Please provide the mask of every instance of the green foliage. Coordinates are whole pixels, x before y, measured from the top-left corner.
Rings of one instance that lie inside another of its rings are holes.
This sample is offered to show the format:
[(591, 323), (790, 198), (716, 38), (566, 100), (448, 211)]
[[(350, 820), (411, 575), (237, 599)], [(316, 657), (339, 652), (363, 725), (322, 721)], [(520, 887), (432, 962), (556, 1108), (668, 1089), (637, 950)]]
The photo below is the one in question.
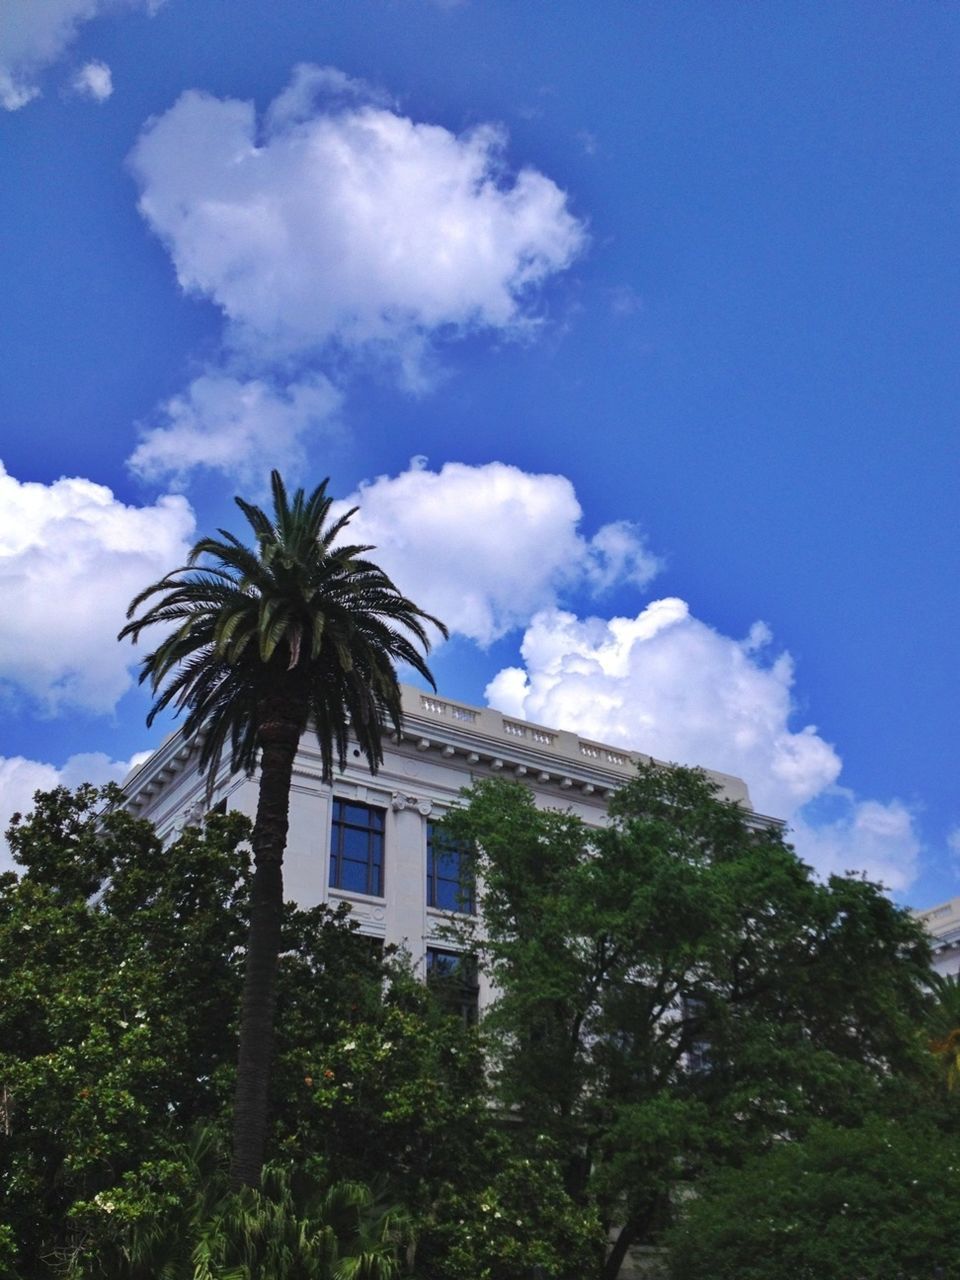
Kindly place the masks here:
[(669, 1236), (674, 1280), (782, 1280), (786, 1275), (800, 1280), (891, 1280), (898, 1276), (924, 1280), (935, 1275), (951, 1280), (960, 1276), (960, 1216), (956, 1211), (960, 1186), (960, 1156), (955, 1142), (947, 1140), (943, 1132), (915, 1119), (905, 1123), (873, 1117), (860, 1128), (844, 1129), (818, 1122), (802, 1141), (777, 1143), (768, 1153), (749, 1158), (742, 1168), (717, 1171), (686, 1201), (678, 1223)]
[(551, 1159), (547, 1149), (532, 1158), (503, 1152), (488, 1182), (465, 1195), (462, 1187), (451, 1187), (437, 1209), (438, 1223), (426, 1245), (435, 1258), (429, 1274), (437, 1280), (527, 1280), (534, 1275), (546, 1280), (578, 1280), (596, 1270), (603, 1253), (603, 1236), (595, 1213), (576, 1204), (564, 1189), (558, 1161)]
[(211, 1133), (202, 1130), (180, 1160), (152, 1163), (126, 1176), (119, 1188), (73, 1207), (72, 1216), (79, 1229), (78, 1241), (65, 1269), (64, 1280), (296, 1280), (398, 1280), (406, 1271), (401, 1260), (411, 1237), (409, 1221), (403, 1211), (376, 1203), (370, 1190), (360, 1183), (330, 1182), (317, 1162), (300, 1169), (286, 1162), (266, 1166), (262, 1188), (231, 1190), (224, 1169), (226, 1160)]
[(18, 1280), (18, 1274), (15, 1267), (18, 1252), (12, 1228), (8, 1225), (0, 1223), (0, 1276), (5, 1280)]
[(517, 1143), (546, 1134), (564, 1154), (564, 1183), (580, 1204), (595, 1209), (604, 1227), (621, 1229), (610, 1269), (632, 1241), (652, 1239), (668, 1219), (672, 1189), (712, 1162), (735, 1163), (786, 1134), (802, 1135), (817, 1118), (853, 1124), (879, 1107), (892, 1076), (923, 1077), (925, 1054), (916, 1032), (925, 1008), (930, 951), (918, 925), (869, 882), (838, 877), (820, 885), (771, 826), (754, 827), (699, 771), (650, 765), (613, 797), (608, 828), (590, 831), (573, 813), (542, 812), (526, 787), (501, 781), (479, 783), (447, 825), (450, 835), (476, 849), (485, 931), (472, 940), (499, 994), (484, 1023), (495, 1056), (497, 1096), (517, 1122)]
[[(163, 849), (149, 825), (110, 805), (115, 792), (84, 788), (38, 796), (33, 816), (14, 823), (9, 839), (23, 873), (0, 881), (0, 1196), (10, 1239), (16, 1245), (25, 1280), (56, 1273), (78, 1253), (104, 1244), (92, 1228), (121, 1220), (102, 1211), (104, 1202), (122, 1208), (126, 1221), (158, 1222), (191, 1191), (183, 1146), (198, 1123), (224, 1134), (229, 1125), (247, 904), (249, 826), (240, 816), (212, 817)], [(432, 1205), (488, 1116), (479, 1096), (482, 1074), (476, 1037), (443, 1016), (397, 958), (379, 953), (347, 920), (347, 910), (286, 908), (278, 986), (280, 1017), (274, 1090), (273, 1153), (294, 1169), (330, 1168), (351, 1182), (377, 1180), (388, 1195), (424, 1212)], [(335, 1071), (341, 1088), (331, 1091), (326, 1071)]]
[[(247, 823), (236, 816), (209, 819), (164, 849), (149, 826), (116, 806), (113, 790), (39, 795), (33, 816), (15, 822), (10, 840), (23, 874), (0, 879), (0, 1274), (22, 1280), (254, 1280), (389, 1280), (414, 1268), (418, 1280), (610, 1280), (631, 1243), (660, 1239), (680, 1204), (686, 1213), (674, 1239), (679, 1276), (880, 1275), (889, 1261), (909, 1272), (937, 1234), (953, 1244), (937, 1185), (953, 1190), (958, 1115), (929, 1045), (955, 1028), (954, 986), (929, 997), (928, 947), (916, 924), (862, 879), (817, 884), (774, 829), (755, 830), (694, 771), (646, 769), (614, 799), (609, 829), (588, 831), (574, 815), (541, 811), (519, 785), (481, 783), (447, 825), (476, 851), (486, 931), (460, 930), (500, 994), (480, 1028), (465, 1028), (393, 953), (373, 947), (339, 911), (285, 909), (282, 929), (271, 1160), (261, 1190), (229, 1191), (220, 1154), (227, 1129), (249, 898)], [(843, 1265), (873, 1230), (875, 1271), (828, 1270), (817, 1232), (831, 1236)], [(895, 1187), (917, 1186), (918, 1220), (896, 1217)], [(779, 1267), (753, 1273), (737, 1265), (775, 1241)], [(708, 1265), (697, 1239), (714, 1241)]]
[(205, 835), (193, 827), (165, 851), (149, 826), (117, 808), (101, 809), (115, 794), (85, 787), (73, 795), (61, 789), (39, 798), (34, 814), (11, 828), (10, 844), (25, 873), (0, 885), (0, 1083), (5, 1101), (5, 1132), (0, 1140), (0, 1172), (5, 1214), (26, 1259), (40, 1255), (60, 1236), (72, 1202), (109, 1185), (141, 1160), (161, 1156), (176, 1133), (200, 1119), (216, 1116), (224, 1103), (224, 1045), (231, 1045), (238, 989), (237, 952), (242, 933), (246, 859), (239, 846), (247, 825), (238, 817), (212, 819)]
[(341, 1024), (337, 1038), (306, 1064), (307, 1087), (296, 1141), (302, 1151), (322, 1151), (343, 1177), (368, 1178), (371, 1170), (402, 1194), (410, 1207), (426, 1213), (441, 1184), (464, 1176), (491, 1120), (483, 1096), (482, 1062), (476, 1037), (439, 1010), (427, 991), (408, 976), (396, 975), (377, 1019)]

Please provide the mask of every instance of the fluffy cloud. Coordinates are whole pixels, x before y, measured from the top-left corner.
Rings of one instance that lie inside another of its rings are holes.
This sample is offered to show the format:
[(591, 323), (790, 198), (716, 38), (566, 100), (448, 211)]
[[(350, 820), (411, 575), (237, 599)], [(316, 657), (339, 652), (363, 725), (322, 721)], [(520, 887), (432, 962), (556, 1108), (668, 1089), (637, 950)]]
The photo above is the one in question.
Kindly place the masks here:
[(634, 746), (664, 759), (698, 763), (744, 777), (750, 783), (753, 802), (763, 812), (780, 815), (794, 811), (835, 781), (842, 765), (834, 750), (809, 726), (797, 733), (789, 729), (793, 667), (786, 653), (765, 662), (766, 632), (756, 628), (745, 641), (728, 638), (691, 616), (682, 599), (656, 600), (634, 618), (580, 620), (570, 613), (553, 610), (536, 616), (526, 631), (521, 649), (527, 670), (511, 668), (499, 673), (487, 688), (487, 697), (508, 712), (555, 724), (576, 724), (581, 732), (611, 743)]
[(112, 75), (109, 66), (101, 61), (94, 60), (85, 64), (76, 75), (72, 83), (75, 91), (82, 96), (87, 96), (98, 102), (102, 102), (108, 99), (113, 93)]
[[(898, 802), (858, 801), (835, 785), (841, 769), (841, 758), (812, 725), (793, 729), (793, 665), (788, 653), (770, 654), (770, 632), (758, 623), (745, 640), (727, 637), (693, 617), (682, 599), (660, 599), (634, 617), (582, 619), (554, 608), (540, 612), (527, 627), (520, 650), (525, 666), (502, 669), (486, 688), (487, 701), (512, 715), (571, 728), (599, 740), (638, 749), (662, 759), (706, 766), (745, 778), (756, 810), (789, 820), (797, 850), (821, 872), (861, 868), (896, 890), (907, 886), (915, 874), (919, 845), (909, 810)], [(805, 805), (828, 796), (836, 812), (829, 822), (814, 821)]]
[(39, 790), (49, 790), (60, 785), (75, 787), (84, 782), (100, 785), (109, 781), (121, 782), (130, 770), (148, 757), (148, 752), (137, 753), (130, 761), (115, 761), (102, 752), (78, 754), (70, 757), (62, 767), (21, 757), (0, 757), (0, 872), (15, 869), (5, 835), (12, 815), (16, 812), (27, 813), (32, 809), (33, 795)]
[(190, 470), (203, 466), (242, 481), (260, 480), (266, 461), (286, 472), (296, 471), (303, 461), (302, 440), (307, 433), (331, 428), (341, 398), (326, 377), (317, 374), (281, 388), (261, 379), (242, 380), (214, 372), (195, 379), (184, 394), (172, 398), (161, 410), (162, 425), (146, 430), (128, 465), (148, 481), (170, 478), (181, 484)]
[(504, 134), (488, 124), (457, 135), (440, 126), (417, 123), (389, 108), (366, 87), (335, 70), (302, 66), (258, 126), (253, 104), (190, 91), (144, 129), (130, 160), (141, 191), (139, 210), (170, 251), (182, 288), (212, 299), (231, 321), (231, 338), (242, 348), (276, 356), (308, 353), (333, 342), (343, 347), (383, 347), (415, 364), (418, 347), (429, 335), (483, 328), (513, 331), (528, 321), (527, 301), (533, 288), (570, 264), (585, 242), (584, 226), (568, 211), (564, 193), (549, 178), (529, 167), (510, 175), (504, 166)]
[(428, 470), (423, 459), (414, 459), (410, 469), (395, 477), (380, 476), (338, 507), (361, 506), (349, 529), (349, 539), (376, 546), (376, 559), (402, 590), (460, 634), (486, 645), (526, 622), (539, 609), (553, 605), (561, 591), (584, 586), (600, 590), (625, 581), (644, 586), (659, 568), (634, 527), (624, 522), (604, 526), (589, 540), (578, 531), (582, 511), (571, 482), (563, 476), (530, 474), (496, 461), (479, 467), (449, 462), (438, 472)]
[(842, 791), (839, 797), (842, 809), (841, 815), (833, 821), (816, 823), (807, 820), (802, 813), (792, 818), (790, 839), (804, 859), (824, 874), (865, 871), (869, 876), (895, 891), (907, 890), (915, 878), (921, 847), (914, 823), (914, 815), (906, 805), (896, 800), (886, 803), (870, 800), (860, 802)]
[(128, 667), (136, 660), (136, 651), (115, 641), (129, 601), (142, 588), (184, 560), (195, 524), (192, 512), (184, 497), (164, 495), (151, 507), (129, 507), (118, 501), (109, 489), (80, 478), (63, 478), (50, 485), (19, 482), (0, 466), (0, 590), (6, 605), (0, 614), (0, 680), (19, 686), (53, 712), (63, 705), (80, 706), (96, 712), (109, 712), (131, 683)]
[[(4, 0), (0, 7), (0, 105), (8, 110), (18, 110), (40, 94), (38, 78), (42, 70), (57, 60), (73, 40), (80, 25), (98, 17), (127, 9), (137, 8), (155, 11), (164, 0)], [(102, 68), (87, 84), (88, 91), (100, 100), (109, 95), (109, 70), (101, 64), (90, 62), (81, 75), (93, 68)]]

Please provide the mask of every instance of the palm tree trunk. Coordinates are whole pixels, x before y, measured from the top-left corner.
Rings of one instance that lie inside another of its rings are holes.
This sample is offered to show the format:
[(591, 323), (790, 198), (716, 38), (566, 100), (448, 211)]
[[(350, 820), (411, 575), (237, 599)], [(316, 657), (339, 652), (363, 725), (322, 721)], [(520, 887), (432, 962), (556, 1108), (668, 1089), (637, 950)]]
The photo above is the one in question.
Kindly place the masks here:
[(233, 1186), (260, 1186), (269, 1117), (269, 1088), (273, 1051), (277, 969), (280, 950), (283, 907), (282, 861), (286, 844), (293, 763), (300, 736), (303, 706), (298, 707), (292, 718), (289, 698), (277, 698), (264, 708), (259, 735), (262, 751), (257, 815), (252, 838), (255, 867), (251, 891), (250, 916), (241, 1011), (238, 1063), (234, 1110), (231, 1179)]

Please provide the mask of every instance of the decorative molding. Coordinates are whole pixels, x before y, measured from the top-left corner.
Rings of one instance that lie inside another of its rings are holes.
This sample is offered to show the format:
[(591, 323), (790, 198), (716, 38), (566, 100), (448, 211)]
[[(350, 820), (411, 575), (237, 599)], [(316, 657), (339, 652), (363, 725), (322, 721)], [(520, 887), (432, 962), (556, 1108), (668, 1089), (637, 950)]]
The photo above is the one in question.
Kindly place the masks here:
[(205, 806), (202, 801), (198, 799), (183, 809), (181, 817), (183, 826), (198, 825), (201, 821), (207, 811)]
[(302, 778), (324, 785), (322, 775), (319, 771), (303, 766), (299, 766), (295, 764), (292, 773), (293, 776)]
[(398, 792), (393, 792), (390, 799), (390, 807), (395, 812), (402, 812), (408, 808), (416, 810), (422, 817), (429, 817), (433, 808), (432, 800)]

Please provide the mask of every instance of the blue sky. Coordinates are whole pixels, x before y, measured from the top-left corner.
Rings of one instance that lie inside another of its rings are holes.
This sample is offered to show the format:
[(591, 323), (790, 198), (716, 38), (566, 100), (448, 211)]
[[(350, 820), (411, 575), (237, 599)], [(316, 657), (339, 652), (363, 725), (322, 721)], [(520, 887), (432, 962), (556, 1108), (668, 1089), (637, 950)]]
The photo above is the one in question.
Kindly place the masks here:
[(956, 792), (957, 479), (960, 12), (944, 3), (720, 4), (361, 0), (341, 5), (305, 0), (9, 0), (0, 14), (0, 332), (0, 572), (7, 606), (0, 620), (0, 808), (10, 813), (39, 785), (116, 775), (151, 742), (131, 651), (113, 643), (129, 596), (178, 562), (197, 533), (238, 520), (231, 495), (262, 496), (269, 467), (361, 502), (357, 523), (401, 588), (450, 622), (454, 638), (434, 654), (438, 683), (447, 693), (636, 748), (745, 775), (758, 808), (788, 817), (800, 852), (822, 871), (861, 867), (919, 906), (959, 892), (960, 816)]

